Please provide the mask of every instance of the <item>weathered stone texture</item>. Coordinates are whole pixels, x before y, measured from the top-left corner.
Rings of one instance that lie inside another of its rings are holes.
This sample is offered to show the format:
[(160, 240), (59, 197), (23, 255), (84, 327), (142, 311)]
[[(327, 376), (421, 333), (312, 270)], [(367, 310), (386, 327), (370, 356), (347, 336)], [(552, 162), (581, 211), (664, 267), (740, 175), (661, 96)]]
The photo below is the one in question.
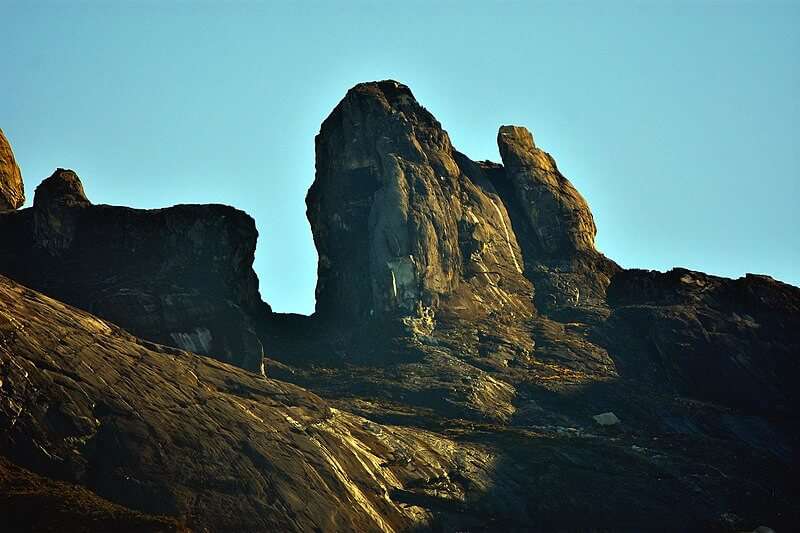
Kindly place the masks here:
[(253, 371), (262, 371), (263, 349), (252, 319), (266, 311), (258, 293), (258, 280), (252, 268), (257, 235), (254, 221), (243, 212), (223, 205), (181, 205), (165, 209), (143, 210), (104, 205), (92, 205), (85, 195), (80, 179), (72, 170), (59, 169), (37, 187), (32, 208), (0, 215), (0, 231), (5, 237), (0, 243), (0, 271), (29, 286), (115, 322), (143, 338), (213, 356)]

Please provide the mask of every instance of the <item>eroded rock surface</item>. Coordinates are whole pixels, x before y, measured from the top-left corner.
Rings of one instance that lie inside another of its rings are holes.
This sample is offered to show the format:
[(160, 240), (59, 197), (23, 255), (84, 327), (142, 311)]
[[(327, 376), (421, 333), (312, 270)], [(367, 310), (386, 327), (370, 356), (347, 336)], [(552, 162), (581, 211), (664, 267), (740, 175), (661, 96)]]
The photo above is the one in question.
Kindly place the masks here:
[[(558, 399), (558, 391), (536, 408), (554, 416), (550, 423), (481, 424), (435, 414), (423, 423), (420, 410), (398, 399), (394, 411), (385, 402), (350, 399), (327, 401), (296, 386), (253, 374), (217, 361), (137, 339), (109, 323), (0, 277), (0, 455), (43, 476), (83, 485), (102, 498), (141, 513), (170, 516), (197, 531), (418, 531), (604, 529), (727, 530), (727, 525), (792, 524), (799, 517), (790, 503), (797, 479), (778, 456), (721, 433), (711, 438), (701, 421), (713, 425), (714, 408), (655, 399), (631, 389), (618, 402), (629, 407), (620, 414), (622, 428), (596, 429), (590, 415), (579, 412), (593, 393), (578, 385)], [(656, 405), (699, 424), (693, 431), (657, 432), (648, 426), (646, 414)], [(343, 406), (378, 415), (368, 418), (347, 413)], [(74, 489), (68, 489), (55, 501), (69, 502)], [(130, 516), (130, 523), (146, 527), (145, 518)], [(403, 425), (380, 422), (394, 415)], [(755, 431), (740, 420), (739, 431)]]
[(136, 511), (177, 516), (198, 529), (264, 531), (511, 531), (592, 530), (747, 531), (767, 523), (782, 531), (800, 522), (794, 495), (798, 490), (798, 395), (793, 380), (800, 369), (800, 289), (759, 275), (730, 280), (679, 268), (666, 273), (623, 269), (594, 249), (595, 225), (587, 203), (522, 126), (502, 126), (497, 137), (502, 163), (471, 160), (453, 148), (446, 132), (404, 85), (387, 80), (354, 86), (326, 120), (317, 139), (317, 175), (306, 202), (320, 261), (315, 316), (263, 313), (251, 267), (255, 235), (252, 219), (224, 206), (181, 206), (152, 212), (89, 204), (70, 171), (59, 171), (37, 190), (34, 208), (0, 216), (0, 263), (15, 278), (111, 320), (145, 337), (250, 367), (250, 338), (267, 345), (272, 380), (185, 352), (139, 340), (103, 321), (0, 277), (0, 453), (35, 472), (75, 482)]
[[(538, 480), (562, 477), (573, 481), (543, 489), (537, 481), (503, 480), (525, 492), (534, 484), (542, 501), (569, 500), (560, 511), (600, 512), (586, 522), (554, 519), (554, 508), (528, 502), (520, 512), (481, 522), (484, 527), (529, 529), (644, 528), (737, 529), (762, 512), (791, 516), (785, 503), (766, 504), (763, 491), (748, 504), (737, 497), (733, 477), (761, 476), (763, 464), (780, 465), (771, 478), (782, 498), (793, 491), (792, 472), (796, 471), (798, 438), (797, 397), (790, 380), (797, 374), (800, 333), (800, 289), (754, 275), (734, 281), (683, 270), (664, 274), (624, 270), (594, 249), (596, 227), (587, 202), (559, 171), (553, 158), (536, 146), (528, 129), (503, 125), (497, 136), (502, 163), (474, 162), (453, 148), (446, 132), (403, 84), (387, 80), (354, 86), (324, 123), (317, 139), (317, 175), (307, 199), (309, 217), (320, 257), (315, 317), (274, 316), (266, 331), (275, 375), (313, 390), (341, 408), (383, 422), (476, 436), (514, 457), (513, 464)], [(644, 468), (611, 458), (622, 443), (657, 470), (670, 463), (676, 484), (662, 487), (693, 517), (666, 527), (666, 513), (647, 496), (617, 495), (631, 514), (615, 523), (599, 469), (643, 494), (659, 483), (644, 486), (634, 479)], [(542, 434), (594, 435), (581, 452), (561, 450), (589, 471), (572, 476), (552, 456), (554, 476), (544, 476), (521, 456), (542, 443), (530, 438), (531, 427)], [(623, 422), (599, 430), (593, 416), (611, 411)], [(711, 472), (700, 485), (679, 489), (696, 469)], [(594, 486), (591, 511), (577, 497), (583, 483)], [(685, 493), (703, 494), (700, 507), (685, 501)], [(660, 517), (651, 523), (632, 518), (639, 513)], [(722, 448), (739, 450), (731, 457), (716, 454)], [(527, 434), (518, 441), (509, 437), (509, 430)]]
[(666, 385), (682, 395), (742, 409), (750, 413), (770, 418), (796, 417), (800, 394), (793, 381), (800, 368), (800, 289), (764, 276), (750, 274), (740, 279), (731, 280), (684, 269), (674, 269), (666, 273), (638, 270), (624, 271), (615, 276), (609, 289), (609, 300), (613, 311), (607, 327), (612, 337), (613, 350), (618, 353), (623, 372), (659, 387)]
[(254, 221), (243, 212), (223, 205), (180, 205), (165, 209), (147, 210), (91, 204), (77, 175), (71, 170), (59, 169), (37, 187), (32, 208), (0, 214), (0, 231), (4, 236), (0, 245), (0, 271), (32, 287), (110, 320), (146, 339), (209, 355), (253, 371), (262, 372), (263, 347), (255, 332), (253, 317), (262, 313), (257, 279), (252, 267), (257, 235)]
[(23, 205), (25, 199), (24, 192), (24, 187), (21, 172), (15, 160), (13, 152), (9, 143), (2, 130), (0, 130), (0, 211), (17, 209)]
[(391, 317), (410, 317), (419, 331), (429, 330), (438, 310), (445, 307), (457, 314), (468, 316), (498, 311), (528, 313), (531, 288), (522, 274), (522, 256), (503, 203), (479, 166), (454, 150), (447, 134), (431, 114), (417, 103), (408, 87), (393, 81), (359, 84), (350, 91), (323, 124), (316, 141), (317, 175), (307, 197), (308, 214), (320, 258), (317, 291), (317, 314), (349, 325)]
[(396, 490), (406, 499), (444, 498), (460, 506), (466, 497), (463, 482), (449, 481), (450, 473), (458, 471), (485, 487), (493, 457), (479, 445), (457, 446), (452, 440), (421, 430), (383, 426), (329, 407), (324, 400), (295, 386), (258, 376), (220, 362), (137, 339), (113, 325), (0, 277), (0, 453), (35, 472), (87, 486), (103, 498), (145, 513), (182, 516), (192, 528), (220, 531), (400, 531), (428, 523), (433, 515), (423, 507), (393, 496)]
[(526, 128), (517, 126), (501, 126), (498, 135), (498, 145), (507, 177), (512, 184), (515, 196), (522, 206), (529, 222), (536, 235), (536, 243), (541, 259), (552, 257), (559, 258), (569, 257), (579, 252), (593, 252), (596, 229), (592, 215), (586, 202), (574, 187), (558, 170), (553, 158), (535, 146), (532, 135)]

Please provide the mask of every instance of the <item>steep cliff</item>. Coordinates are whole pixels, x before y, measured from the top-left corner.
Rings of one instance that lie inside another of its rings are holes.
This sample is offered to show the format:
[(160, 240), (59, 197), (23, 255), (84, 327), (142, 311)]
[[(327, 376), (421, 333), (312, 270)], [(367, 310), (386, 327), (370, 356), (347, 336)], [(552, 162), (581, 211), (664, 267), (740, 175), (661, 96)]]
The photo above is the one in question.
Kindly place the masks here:
[(479, 320), (494, 314), (506, 314), (518, 322), (535, 314), (534, 299), (542, 311), (580, 310), (585, 313), (604, 306), (605, 290), (617, 266), (594, 250), (595, 224), (587, 203), (560, 172), (552, 158), (534, 145), (531, 134), (522, 127), (502, 126), (497, 140), (505, 166), (473, 161), (456, 151), (438, 121), (416, 101), (408, 87), (393, 81), (357, 84), (324, 122), (316, 140), (317, 174), (307, 198), (308, 214), (320, 258), (317, 291), (317, 315), (349, 325), (401, 316), (429, 331), (439, 316)]
[(243, 212), (221, 205), (182, 205), (164, 209), (146, 210), (90, 204), (77, 175), (71, 170), (59, 169), (37, 187), (32, 208), (0, 214), (0, 271), (25, 284), (110, 320), (144, 338), (213, 356), (253, 371), (262, 371), (263, 348), (255, 332), (253, 317), (263, 313), (257, 279), (252, 267), (257, 235), (254, 221)]
[(350, 324), (389, 317), (412, 317), (428, 329), (441, 308), (463, 316), (484, 315), (496, 310), (529, 314), (531, 287), (522, 274), (522, 255), (502, 200), (479, 166), (454, 150), (448, 136), (431, 114), (417, 103), (408, 87), (392, 81), (356, 85), (325, 121), (316, 140), (317, 176), (307, 196), (308, 214), (320, 258), (317, 291), (317, 313), (322, 317)]

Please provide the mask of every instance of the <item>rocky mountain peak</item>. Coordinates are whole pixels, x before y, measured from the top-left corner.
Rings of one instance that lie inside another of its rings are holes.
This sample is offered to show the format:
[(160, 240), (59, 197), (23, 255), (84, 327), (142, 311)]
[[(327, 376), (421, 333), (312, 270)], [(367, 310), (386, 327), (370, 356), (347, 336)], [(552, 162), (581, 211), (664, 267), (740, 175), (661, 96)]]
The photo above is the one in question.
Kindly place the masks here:
[(472, 319), (497, 312), (527, 315), (535, 311), (532, 293), (543, 306), (576, 306), (586, 300), (601, 301), (613, 265), (594, 250), (596, 228), (588, 204), (558, 169), (552, 157), (537, 147), (529, 130), (519, 126), (501, 126), (497, 138), (503, 163), (475, 162), (453, 148), (449, 136), (432, 114), (418, 103), (408, 87), (392, 80), (359, 84), (351, 89), (323, 124), (316, 141), (316, 178), (307, 197), (308, 214), (319, 255), (317, 313), (351, 324), (383, 317), (436, 317), (451, 315)]
[(499, 127), (498, 136), (498, 146), (502, 155), (505, 150), (513, 150), (519, 152), (531, 152), (536, 148), (532, 134), (525, 126), (507, 125), (503, 125)]
[(416, 101), (407, 86), (393, 81), (363, 83), (352, 88), (324, 122), (316, 141), (316, 178), (307, 197), (308, 214), (319, 255), (317, 313), (350, 323), (384, 317), (413, 317), (429, 324), (439, 309), (481, 313), (510, 306), (523, 313), (529, 306), (530, 287), (522, 275), (522, 255), (503, 201), (480, 166), (455, 150), (440, 123)]
[(0, 128), (0, 211), (17, 209), (23, 205), (25, 199), (23, 182), (21, 172), (17, 164), (9, 142)]
[(501, 126), (498, 133), (498, 145), (507, 176), (513, 184), (515, 196), (522, 205), (527, 218), (535, 233), (543, 258), (568, 257), (577, 252), (593, 252), (596, 229), (592, 214), (586, 201), (567, 179), (559, 171), (553, 158), (547, 153), (536, 147), (532, 135), (526, 128), (518, 126)]
[(376, 153), (393, 153), (407, 161), (430, 164), (441, 175), (457, 175), (457, 167), (451, 156), (452, 147), (449, 137), (432, 114), (419, 104), (408, 87), (392, 79), (378, 82), (361, 83), (350, 89), (342, 100), (323, 123), (317, 141), (318, 153), (317, 164), (321, 155), (325, 157), (324, 163), (332, 165), (343, 164), (343, 170), (387, 163), (379, 158), (373, 162)]
[(73, 170), (58, 168), (51, 176), (47, 178), (36, 188), (34, 198), (34, 208), (46, 208), (59, 206), (70, 207), (87, 206), (91, 204), (84, 191), (82, 183), (79, 177)]

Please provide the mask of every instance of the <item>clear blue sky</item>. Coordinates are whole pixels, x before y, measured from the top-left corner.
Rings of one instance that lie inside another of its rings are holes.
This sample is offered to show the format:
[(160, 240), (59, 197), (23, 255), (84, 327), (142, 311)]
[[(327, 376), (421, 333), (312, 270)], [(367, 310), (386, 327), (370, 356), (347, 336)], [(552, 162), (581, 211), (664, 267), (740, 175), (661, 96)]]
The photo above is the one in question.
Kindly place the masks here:
[(182, 203), (228, 203), (254, 216), (260, 232), (256, 263), (263, 297), (279, 311), (311, 312), (317, 260), (305, 214), (304, 197), (314, 173), (313, 138), (323, 120), (349, 87), (360, 81), (391, 78), (405, 82), (446, 127), (456, 147), (475, 159), (499, 160), (495, 140), (499, 124), (525, 124), (591, 204), (598, 225), (598, 247), (624, 266), (663, 269), (678, 265), (733, 277), (755, 271), (800, 285), (800, 148), (800, 2), (410, 2), (265, 2), (261, 3), (49, 2), (0, 0), (0, 124), (10, 139), (23, 172), (30, 204), (35, 186), (58, 166), (76, 169), (92, 202), (150, 208)]

